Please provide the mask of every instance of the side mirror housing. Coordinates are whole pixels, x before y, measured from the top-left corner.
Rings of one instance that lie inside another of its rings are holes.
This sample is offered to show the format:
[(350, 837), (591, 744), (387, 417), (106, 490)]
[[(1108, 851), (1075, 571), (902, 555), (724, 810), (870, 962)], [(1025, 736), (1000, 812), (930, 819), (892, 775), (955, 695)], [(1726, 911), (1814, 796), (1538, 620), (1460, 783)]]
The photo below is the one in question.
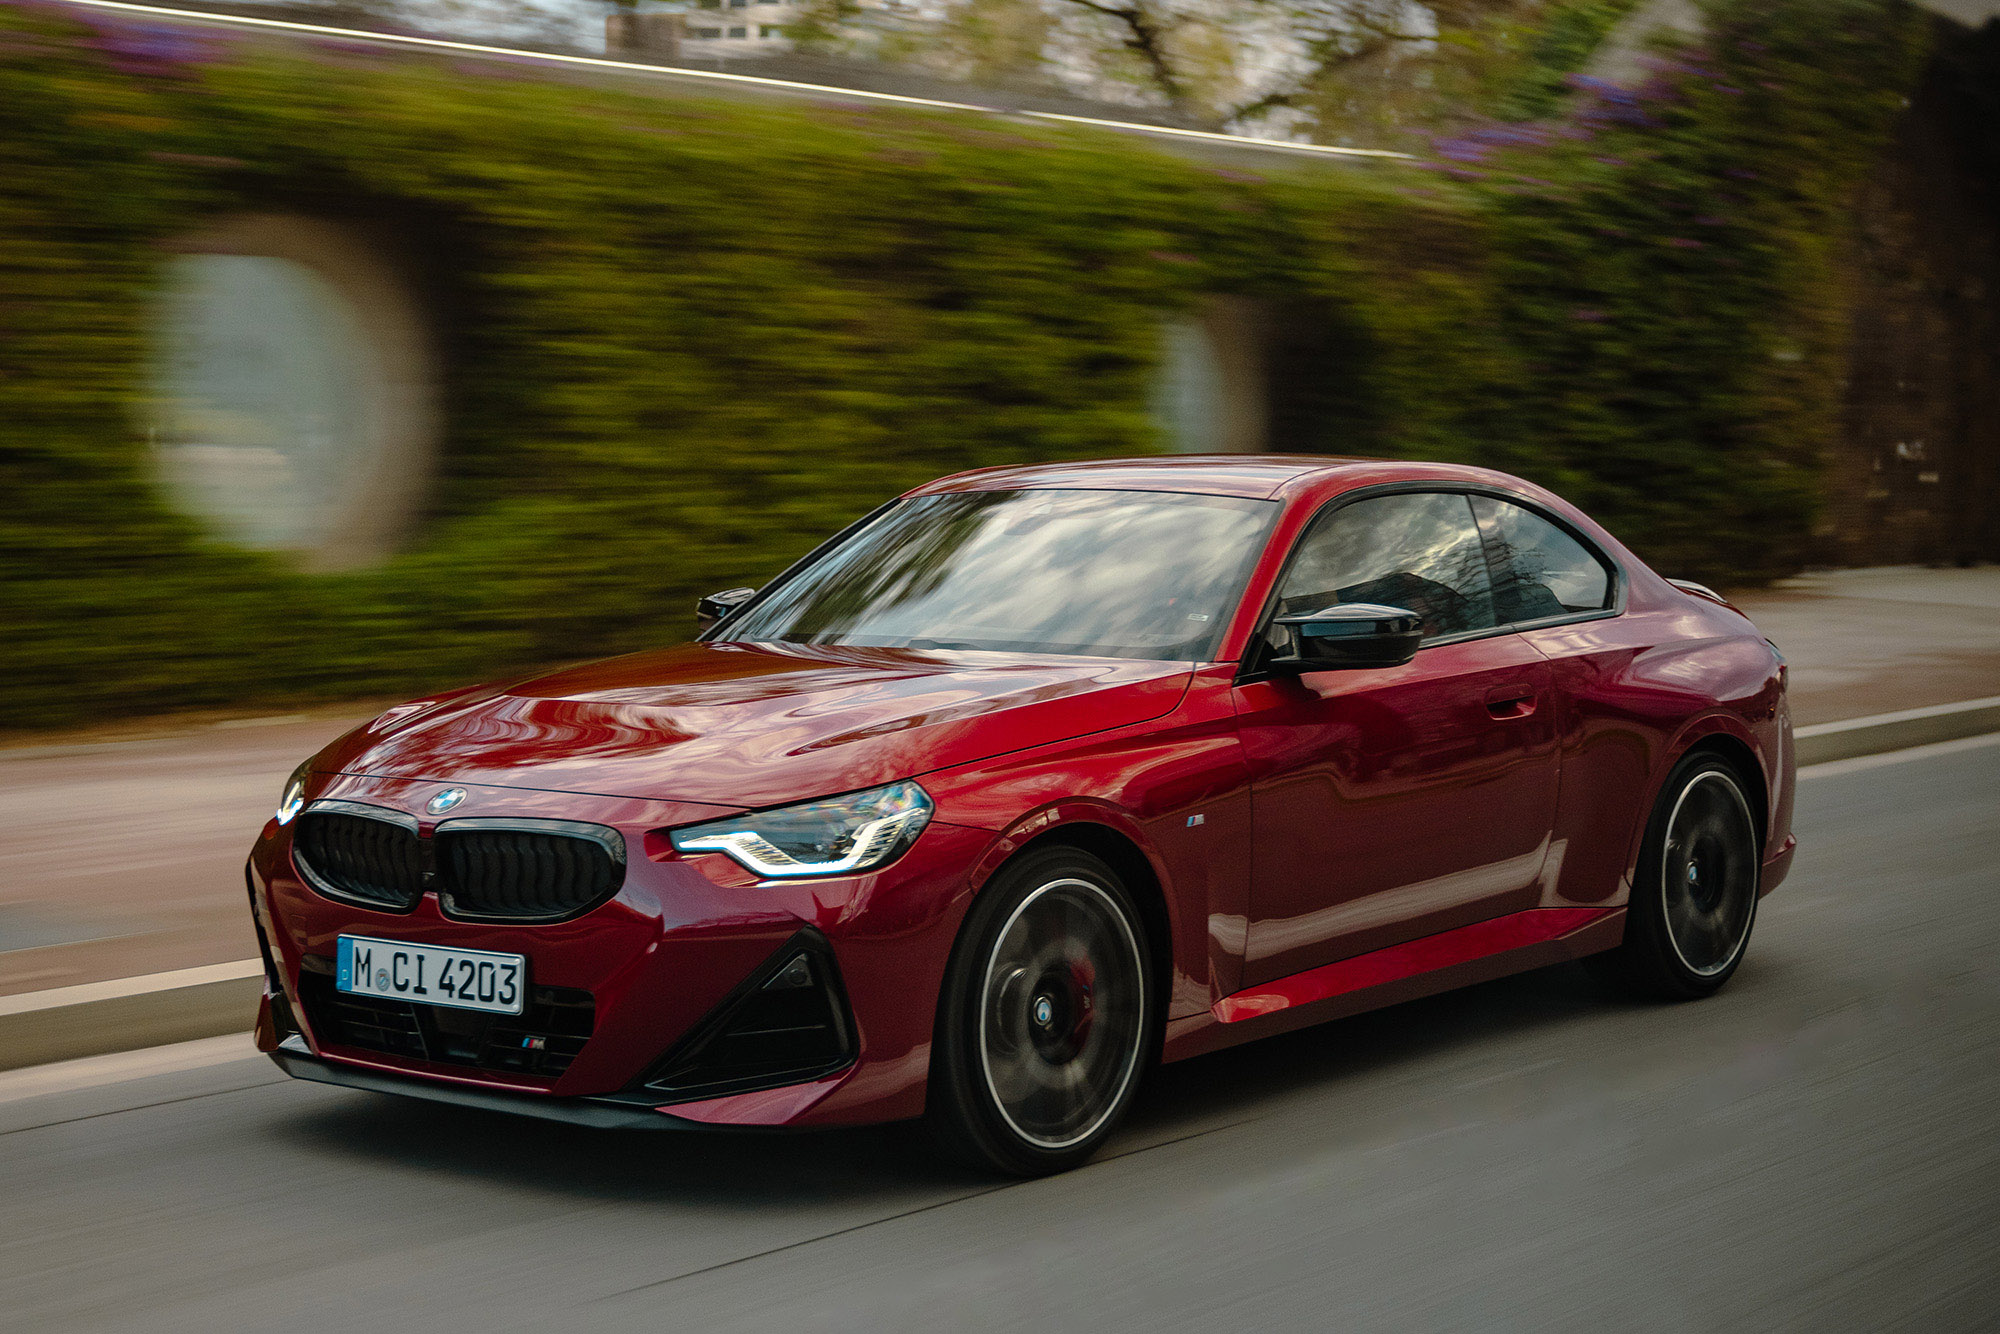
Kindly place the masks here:
[(699, 600), (696, 609), (697, 633), (704, 633), (718, 623), (731, 612), (755, 595), (756, 589), (748, 587), (739, 587), (707, 595)]
[(1406, 664), (1414, 658), (1423, 637), (1423, 618), (1408, 609), (1377, 604), (1345, 603), (1317, 612), (1280, 617), (1273, 623), (1283, 628), (1289, 642), (1289, 652), (1268, 661), (1269, 668), (1290, 672), (1391, 667)]

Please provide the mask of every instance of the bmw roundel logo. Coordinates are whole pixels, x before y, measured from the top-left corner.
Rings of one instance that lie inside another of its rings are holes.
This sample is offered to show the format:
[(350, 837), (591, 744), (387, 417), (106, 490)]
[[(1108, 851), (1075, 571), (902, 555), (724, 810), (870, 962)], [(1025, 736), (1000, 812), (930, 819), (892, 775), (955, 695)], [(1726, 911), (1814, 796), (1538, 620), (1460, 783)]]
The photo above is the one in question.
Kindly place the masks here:
[(463, 788), (448, 788), (439, 792), (430, 799), (426, 808), (429, 813), (435, 815), (443, 814), (460, 804), (467, 794)]

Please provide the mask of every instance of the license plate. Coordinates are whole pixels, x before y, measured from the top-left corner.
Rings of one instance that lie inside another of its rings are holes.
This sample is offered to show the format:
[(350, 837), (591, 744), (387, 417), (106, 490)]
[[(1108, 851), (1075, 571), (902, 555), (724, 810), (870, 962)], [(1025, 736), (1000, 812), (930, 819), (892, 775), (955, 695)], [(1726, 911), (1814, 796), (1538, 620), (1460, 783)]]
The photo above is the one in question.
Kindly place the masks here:
[(336, 985), (338, 991), (449, 1007), (515, 1015), (523, 1013), (526, 965), (525, 956), (341, 935), (337, 940)]

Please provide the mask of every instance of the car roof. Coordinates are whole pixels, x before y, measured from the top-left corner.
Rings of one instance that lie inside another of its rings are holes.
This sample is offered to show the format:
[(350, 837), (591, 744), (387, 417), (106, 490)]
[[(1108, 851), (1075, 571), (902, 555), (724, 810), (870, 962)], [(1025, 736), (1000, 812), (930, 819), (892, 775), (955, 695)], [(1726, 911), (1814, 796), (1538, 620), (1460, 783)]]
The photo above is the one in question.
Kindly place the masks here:
[(1332, 456), (1223, 454), (1190, 454), (1047, 462), (980, 469), (945, 477), (915, 489), (911, 494), (1024, 489), (1101, 489), (1179, 492), (1265, 499), (1301, 478), (1345, 470), (1383, 467), (1388, 461)]

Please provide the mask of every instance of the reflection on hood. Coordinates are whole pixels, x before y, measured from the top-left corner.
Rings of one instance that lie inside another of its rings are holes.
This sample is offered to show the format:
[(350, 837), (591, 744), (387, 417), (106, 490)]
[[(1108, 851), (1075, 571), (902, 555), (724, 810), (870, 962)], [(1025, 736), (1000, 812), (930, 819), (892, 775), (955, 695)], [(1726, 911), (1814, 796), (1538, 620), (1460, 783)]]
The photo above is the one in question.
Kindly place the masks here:
[(495, 691), (478, 691), (350, 733), (324, 756), (320, 766), (348, 773), (761, 807), (867, 787), (983, 758), (1160, 717), (1177, 706), (1192, 672), (1188, 663), (793, 645), (696, 644), (580, 666)]

